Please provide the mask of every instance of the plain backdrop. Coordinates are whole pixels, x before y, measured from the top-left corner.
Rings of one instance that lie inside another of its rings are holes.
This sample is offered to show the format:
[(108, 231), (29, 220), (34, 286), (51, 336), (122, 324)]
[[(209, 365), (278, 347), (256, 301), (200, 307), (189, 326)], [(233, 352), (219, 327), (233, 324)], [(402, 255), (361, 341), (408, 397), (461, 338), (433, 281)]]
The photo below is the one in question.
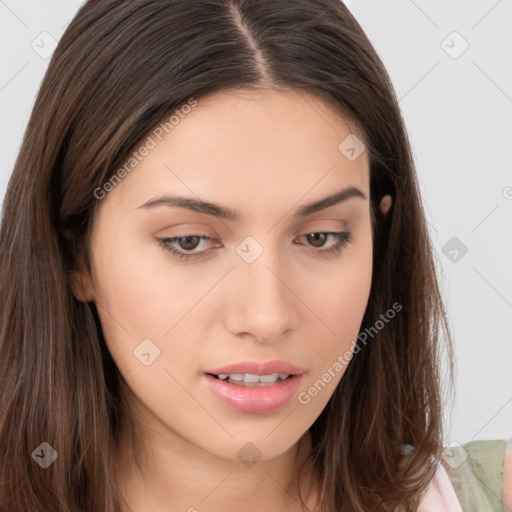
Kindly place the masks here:
[[(444, 444), (467, 442), (476, 439), (506, 439), (512, 436), (512, 33), (512, 0), (391, 0), (351, 0), (347, 4), (375, 47), (391, 76), (412, 144), (445, 298), (455, 341), (457, 373), (455, 402), (444, 411), (448, 425)], [(75, 0), (0, 0), (0, 196), (2, 200), (38, 88), (49, 61), (53, 42), (59, 39), (82, 2)]]

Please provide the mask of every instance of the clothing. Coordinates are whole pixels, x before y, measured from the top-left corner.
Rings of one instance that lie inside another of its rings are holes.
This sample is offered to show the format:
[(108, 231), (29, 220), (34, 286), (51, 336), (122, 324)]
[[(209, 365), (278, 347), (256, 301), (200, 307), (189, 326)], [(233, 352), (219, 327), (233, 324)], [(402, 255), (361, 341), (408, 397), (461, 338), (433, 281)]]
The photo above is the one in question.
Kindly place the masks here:
[(506, 440), (479, 440), (452, 447), (446, 447), (435, 475), (419, 507), (417, 512), (503, 512), (503, 479), (505, 455), (507, 444)]
[(445, 460), (441, 461), (449, 477), (462, 508), (463, 512), (503, 512), (504, 480), (504, 463), (507, 444), (507, 440), (478, 440), (463, 444), (462, 447), (467, 454), (466, 460), (459, 466), (450, 464)]
[[(438, 463), (438, 467), (436, 473), (427, 490), (426, 494), (423, 498), (418, 508), (418, 512), (465, 512), (462, 508), (454, 488), (446, 471), (441, 463)], [(486, 509), (482, 509), (482, 512)]]

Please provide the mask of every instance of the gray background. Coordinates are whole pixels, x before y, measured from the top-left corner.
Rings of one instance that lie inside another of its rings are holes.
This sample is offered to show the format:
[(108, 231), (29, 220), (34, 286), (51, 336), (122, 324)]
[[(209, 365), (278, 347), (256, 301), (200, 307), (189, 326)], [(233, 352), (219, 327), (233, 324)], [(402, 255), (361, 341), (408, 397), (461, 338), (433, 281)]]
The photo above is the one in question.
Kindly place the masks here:
[[(392, 78), (411, 140), (456, 346), (457, 368), (456, 399), (453, 408), (446, 407), (445, 415), (448, 426), (444, 444), (481, 439), (508, 438), (512, 436), (512, 65), (512, 0), (451, 1), (419, 0), (350, 0), (347, 4), (373, 43)], [(0, 0), (0, 190), (3, 197), (39, 85), (48, 64), (52, 38), (58, 40), (81, 4), (79, 0)]]

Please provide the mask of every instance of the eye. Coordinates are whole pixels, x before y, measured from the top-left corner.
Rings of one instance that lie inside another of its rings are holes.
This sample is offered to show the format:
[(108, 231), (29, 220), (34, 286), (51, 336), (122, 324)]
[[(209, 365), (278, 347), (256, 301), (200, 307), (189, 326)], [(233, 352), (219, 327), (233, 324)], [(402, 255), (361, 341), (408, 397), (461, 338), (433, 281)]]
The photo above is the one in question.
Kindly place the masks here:
[[(207, 249), (201, 251), (191, 252), (199, 247), (201, 241), (213, 241), (213, 238), (203, 235), (192, 234), (188, 235), (180, 236), (169, 238), (159, 239), (159, 245), (172, 255), (180, 260), (188, 260), (202, 257), (207, 251)], [(308, 241), (308, 245), (317, 249), (312, 251), (317, 254), (326, 255), (339, 254), (345, 246), (351, 242), (352, 238), (352, 234), (348, 232), (314, 232), (302, 235), (298, 238), (305, 237)], [(327, 248), (323, 248), (326, 241), (329, 237), (335, 241)], [(176, 248), (176, 244), (182, 248)]]
[(345, 246), (351, 242), (352, 236), (350, 232), (313, 232), (301, 236), (308, 238), (308, 242), (313, 242), (313, 247), (324, 246), (325, 240), (329, 237), (334, 238), (334, 242), (327, 248), (323, 248), (317, 251), (322, 254), (339, 254)]
[[(191, 234), (183, 236), (161, 239), (159, 245), (176, 257), (180, 259), (189, 260), (201, 256), (206, 252), (205, 250), (191, 253), (183, 252), (186, 251), (191, 251), (197, 247), (201, 240), (209, 241), (213, 240), (208, 236)], [(183, 250), (176, 249), (170, 244), (174, 244), (178, 242), (181, 245)]]

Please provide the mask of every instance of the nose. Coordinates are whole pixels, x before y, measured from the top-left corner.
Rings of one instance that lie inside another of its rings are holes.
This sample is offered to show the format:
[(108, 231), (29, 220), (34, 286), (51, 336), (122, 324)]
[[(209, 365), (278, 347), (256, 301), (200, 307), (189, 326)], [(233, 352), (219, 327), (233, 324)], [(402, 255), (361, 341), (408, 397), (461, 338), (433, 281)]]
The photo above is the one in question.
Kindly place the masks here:
[(238, 336), (252, 337), (261, 343), (269, 343), (279, 341), (285, 333), (296, 328), (299, 318), (297, 310), (300, 301), (294, 293), (293, 279), (290, 272), (284, 272), (276, 259), (269, 256), (270, 250), (266, 250), (257, 260), (251, 263), (241, 262), (235, 268), (232, 277), (234, 281), (229, 304), (229, 309), (227, 317), (227, 327), (232, 333)]

